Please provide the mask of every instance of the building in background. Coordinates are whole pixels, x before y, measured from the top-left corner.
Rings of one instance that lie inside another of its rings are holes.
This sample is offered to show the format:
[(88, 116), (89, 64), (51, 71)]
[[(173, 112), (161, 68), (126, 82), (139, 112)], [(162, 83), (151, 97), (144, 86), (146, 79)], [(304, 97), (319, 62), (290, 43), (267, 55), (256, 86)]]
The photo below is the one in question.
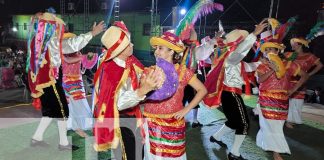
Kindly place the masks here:
[[(146, 12), (129, 12), (125, 13), (120, 13), (120, 20), (123, 20), (126, 25), (131, 33), (131, 39), (134, 44), (134, 55), (145, 65), (150, 65), (154, 63), (154, 59), (149, 42), (151, 30), (150, 18), (150, 14)], [(13, 15), (12, 22), (12, 28), (10, 31), (11, 38), (10, 41), (16, 43), (19, 48), (25, 48), (28, 32), (30, 19), (32, 15)], [(84, 32), (84, 14), (71, 14), (63, 18), (69, 31), (74, 33), (78, 35), (90, 30), (93, 22), (99, 22), (106, 19), (105, 18), (104, 14), (96, 14), (89, 14), (89, 20), (90, 24)], [(101, 44), (100, 40), (101, 36), (98, 36), (94, 38), (84, 50), (83, 52), (93, 51), (100, 52), (101, 50)], [(160, 20), (159, 16), (157, 16), (157, 21), (159, 25)], [(160, 28), (159, 26), (156, 27)]]

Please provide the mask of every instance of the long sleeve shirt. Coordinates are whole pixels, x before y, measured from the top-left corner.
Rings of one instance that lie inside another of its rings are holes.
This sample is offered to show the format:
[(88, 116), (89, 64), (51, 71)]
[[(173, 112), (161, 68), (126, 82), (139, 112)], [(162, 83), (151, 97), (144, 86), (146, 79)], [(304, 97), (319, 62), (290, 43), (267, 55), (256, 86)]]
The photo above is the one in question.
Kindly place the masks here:
[[(118, 90), (117, 102), (117, 106), (119, 111), (120, 111), (136, 106), (140, 101), (144, 100), (146, 96), (140, 97), (138, 96), (136, 91), (132, 86), (131, 78), (128, 77), (125, 83), (123, 83), (119, 91)], [(118, 58), (114, 58), (113, 61), (119, 66), (125, 68), (126, 66), (126, 62)], [(138, 76), (140, 76), (139, 74)]]
[[(223, 84), (229, 87), (232, 87), (241, 89), (244, 84), (244, 81), (241, 72), (241, 62), (243, 59), (248, 53), (256, 40), (256, 36), (255, 35), (251, 33), (245, 38), (243, 42), (241, 42), (234, 52), (229, 55), (225, 61), (225, 71), (224, 80)], [(244, 66), (243, 66), (246, 72), (251, 72), (255, 70), (260, 63), (258, 62), (251, 63), (247, 63), (243, 62)]]
[[(64, 39), (62, 41), (62, 50), (63, 54), (68, 54), (76, 52), (80, 50), (86, 46), (93, 37), (91, 33), (92, 32), (89, 32), (85, 34), (79, 34), (81, 35), (72, 38)], [(50, 41), (48, 47), (51, 59), (51, 65), (55, 67), (59, 67), (61, 64), (60, 50), (59, 47), (60, 47), (58, 37), (54, 36)]]

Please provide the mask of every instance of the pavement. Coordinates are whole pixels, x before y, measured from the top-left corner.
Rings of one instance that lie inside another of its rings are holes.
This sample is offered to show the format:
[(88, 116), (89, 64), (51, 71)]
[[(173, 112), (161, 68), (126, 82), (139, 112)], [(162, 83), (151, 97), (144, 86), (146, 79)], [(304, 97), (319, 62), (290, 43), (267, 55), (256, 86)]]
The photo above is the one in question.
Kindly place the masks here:
[[(30, 138), (37, 126), (39, 119), (41, 116), (40, 112), (35, 110), (27, 100), (22, 96), (23, 92), (22, 88), (7, 90), (0, 90), (0, 136), (5, 138), (0, 139), (1, 144), (6, 144), (6, 148), (0, 151), (0, 160), (5, 159), (35, 159), (35, 153), (28, 149)], [(324, 159), (324, 106), (317, 104), (305, 104), (302, 115), (304, 120), (304, 125), (296, 125), (294, 129), (284, 128), (284, 132), (292, 154), (282, 156), (286, 160), (306, 160), (304, 159), (320, 160)], [(190, 128), (190, 122), (192, 119), (192, 112), (185, 117), (188, 122), (187, 129), (187, 146), (186, 151), (188, 160), (221, 160), (226, 159), (226, 155), (230, 150), (223, 148), (216, 144), (209, 142), (209, 137), (214, 133), (222, 126), (226, 119), (222, 112), (217, 109), (211, 109), (201, 106), (198, 112), (198, 119), (204, 126), (200, 128)], [(252, 108), (248, 107), (248, 112), (250, 116), (250, 127), (249, 134), (244, 141), (240, 151), (243, 157), (252, 160), (261, 160), (272, 159), (271, 153), (264, 151), (256, 145), (255, 138), (259, 128), (258, 119), (253, 116)], [(222, 137), (222, 141), (230, 148), (232, 147), (234, 132)], [(56, 143), (57, 138), (52, 137), (57, 134), (54, 128), (46, 132), (46, 138)], [(83, 158), (77, 158), (74, 154), (66, 159), (85, 159)], [(57, 152), (52, 151), (48, 154), (57, 154)], [(45, 156), (37, 159), (46, 159)], [(23, 138), (19, 141), (16, 137)], [(52, 159), (60, 159), (54, 157)]]

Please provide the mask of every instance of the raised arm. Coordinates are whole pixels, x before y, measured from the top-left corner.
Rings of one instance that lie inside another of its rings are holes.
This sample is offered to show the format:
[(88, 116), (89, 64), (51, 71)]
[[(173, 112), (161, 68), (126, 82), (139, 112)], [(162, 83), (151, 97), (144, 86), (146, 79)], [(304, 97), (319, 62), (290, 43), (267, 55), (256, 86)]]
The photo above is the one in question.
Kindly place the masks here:
[(256, 40), (256, 36), (260, 34), (267, 26), (267, 23), (265, 23), (265, 20), (264, 20), (259, 23), (259, 24), (255, 26), (255, 30), (245, 38), (243, 42), (241, 42), (234, 52), (228, 56), (227, 63), (229, 63), (235, 65), (239, 63), (248, 53), (253, 46)]
[[(92, 29), (93, 30), (89, 32), (84, 34), (80, 34), (80, 35), (75, 37), (62, 40), (62, 48), (63, 54), (68, 54), (76, 52), (80, 50), (86, 46), (93, 37), (94, 37), (103, 31), (105, 27), (105, 25), (103, 21), (101, 21), (97, 26), (95, 22)], [(50, 48), (52, 49), (51, 52), (58, 52), (59, 50), (59, 42), (58, 37), (53, 37), (50, 42)]]

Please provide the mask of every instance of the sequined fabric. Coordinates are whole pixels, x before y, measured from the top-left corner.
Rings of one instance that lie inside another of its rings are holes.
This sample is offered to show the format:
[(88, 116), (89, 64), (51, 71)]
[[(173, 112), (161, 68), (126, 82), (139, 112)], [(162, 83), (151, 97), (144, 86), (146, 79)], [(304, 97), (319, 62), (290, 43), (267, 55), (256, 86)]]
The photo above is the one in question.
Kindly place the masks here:
[[(305, 72), (309, 72), (309, 70), (313, 67), (316, 62), (320, 60), (319, 58), (310, 53), (306, 53), (303, 55), (298, 55), (298, 56), (294, 62), (296, 62), (299, 66), (300, 64), (301, 70), (303, 70)], [(294, 95), (293, 93), (292, 98), (297, 99), (304, 99), (305, 97), (306, 92), (302, 90), (299, 91), (297, 91)], [(293, 87), (296, 83), (298, 81), (299, 77), (296, 77), (292, 79), (291, 83), (291, 87)]]
[[(295, 63), (288, 64), (288, 62), (284, 62), (285, 66), (288, 66), (285, 68), (288, 68), (286, 73), (285, 76), (280, 79), (278, 79), (274, 73), (265, 81), (261, 83), (260, 82), (259, 90), (260, 88), (259, 97), (259, 103), (261, 108), (262, 114), (266, 119), (282, 120), (286, 120), (288, 115), (288, 98), (289, 98), (287, 94), (288, 89), (290, 89), (290, 82), (289, 82), (292, 76), (296, 76), (296, 74), (300, 71), (300, 67)], [(260, 74), (264, 74), (270, 71), (271, 70), (269, 66), (264, 64), (262, 64), (258, 67), (257, 72)]]

